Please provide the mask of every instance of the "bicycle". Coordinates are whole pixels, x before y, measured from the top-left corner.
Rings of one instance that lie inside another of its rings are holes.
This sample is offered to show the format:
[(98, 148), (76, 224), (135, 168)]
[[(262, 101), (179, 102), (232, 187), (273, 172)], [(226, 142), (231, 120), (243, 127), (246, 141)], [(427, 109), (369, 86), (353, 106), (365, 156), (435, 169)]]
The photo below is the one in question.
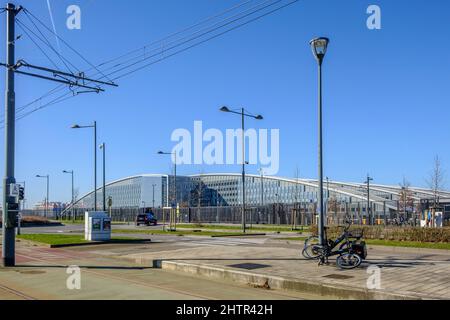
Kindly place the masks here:
[[(349, 231), (350, 225), (351, 225), (349, 221), (346, 226), (342, 226), (344, 229), (341, 235), (335, 240), (327, 240), (327, 233), (328, 227), (325, 227), (325, 245), (320, 245), (318, 237), (314, 236), (310, 237), (305, 241), (305, 245), (302, 254), (307, 260), (319, 260), (319, 265), (328, 264), (328, 260), (330, 256), (338, 256), (336, 259), (336, 264), (343, 269), (352, 269), (358, 267), (367, 256), (367, 248), (365, 242), (361, 240), (363, 236), (363, 230), (361, 229)], [(336, 250), (335, 250), (338, 246), (340, 247)]]

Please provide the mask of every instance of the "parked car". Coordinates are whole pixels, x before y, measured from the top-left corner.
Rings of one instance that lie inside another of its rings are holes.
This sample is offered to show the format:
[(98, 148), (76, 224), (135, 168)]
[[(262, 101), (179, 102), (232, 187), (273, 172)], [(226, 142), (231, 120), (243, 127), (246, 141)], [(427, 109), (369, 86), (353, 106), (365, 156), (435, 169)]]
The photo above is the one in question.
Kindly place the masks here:
[(137, 215), (136, 220), (136, 226), (142, 225), (146, 225), (148, 226), (152, 225), (156, 226), (157, 224), (157, 220), (154, 215), (154, 214), (150, 212), (148, 213), (141, 213)]

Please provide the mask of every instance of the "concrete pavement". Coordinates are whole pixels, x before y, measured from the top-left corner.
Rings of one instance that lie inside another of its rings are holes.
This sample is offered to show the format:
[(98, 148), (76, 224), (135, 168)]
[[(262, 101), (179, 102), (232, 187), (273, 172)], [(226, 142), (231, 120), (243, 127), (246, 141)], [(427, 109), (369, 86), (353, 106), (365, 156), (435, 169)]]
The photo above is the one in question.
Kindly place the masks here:
[[(42, 252), (45, 262), (56, 253), (70, 256), (59, 261), (64, 265), (72, 264), (89, 266), (114, 265), (125, 267), (142, 267), (137, 273), (144, 274), (149, 271), (162, 273), (161, 280), (167, 271), (180, 277), (193, 276), (205, 282), (205, 291), (208, 286), (208, 281), (213, 280), (233, 286), (277, 289), (271, 293), (288, 292), (297, 298), (308, 297), (352, 299), (450, 299), (450, 250), (439, 250), (369, 246), (368, 260), (357, 270), (339, 270), (332, 259), (329, 266), (318, 266), (316, 262), (303, 259), (301, 255), (302, 242), (285, 240), (286, 235), (271, 234), (263, 237), (244, 237), (216, 238), (197, 236), (181, 236), (115, 233), (118, 236), (133, 236), (152, 239), (151, 243), (122, 245), (108, 244), (99, 246), (77, 247), (60, 251), (40, 248), (24, 255), (29, 256)], [(366, 286), (370, 276), (378, 269), (380, 273), (381, 289), (370, 289)], [(51, 229), (47, 232), (60, 233), (73, 233), (79, 231), (80, 226), (70, 226), (62, 229)], [(23, 263), (32, 265), (40, 261), (35, 259), (26, 259), (21, 255), (18, 260), (24, 259)], [(123, 268), (119, 269), (115, 268), (105, 272), (134, 272)], [(242, 299), (254, 297), (246, 291), (241, 295)], [(44, 233), (44, 229), (30, 230), (26, 232)], [(14, 294), (5, 289), (2, 294), (9, 295)], [(23, 242), (20, 250), (28, 250)], [(4, 270), (0, 274), (0, 285), (2, 285), (2, 276)], [(144, 282), (150, 281), (152, 277), (147, 277)], [(195, 285), (197, 281), (187, 282)], [(162, 268), (157, 271), (154, 266)], [(237, 296), (230, 295), (233, 300)], [(51, 275), (50, 270), (45, 273)], [(93, 275), (88, 272), (88, 277)]]
[[(318, 299), (315, 295), (305, 293), (276, 290), (269, 290), (231, 282), (213, 280), (185, 274), (147, 267), (97, 254), (98, 247), (77, 248), (80, 250), (54, 249), (19, 242), (17, 250), (17, 268), (0, 268), (0, 300), (20, 299), (31, 300), (41, 299), (50, 300), (88, 300), (92, 299), (109, 300), (206, 300), (225, 300), (238, 299), (263, 300)], [(67, 272), (67, 266), (78, 266), (81, 271), (81, 290), (70, 290), (67, 286), (67, 281), (70, 276)], [(103, 249), (107, 251), (112, 249), (128, 251), (128, 245), (112, 245)]]
[[(301, 255), (302, 243), (278, 240), (274, 237), (219, 239), (187, 237), (180, 242), (159, 246), (157, 242), (147, 249), (132, 253), (116, 252), (114, 257), (145, 265), (156, 265), (164, 269), (184, 272), (214, 279), (231, 280), (241, 283), (253, 283), (258, 286), (268, 285), (272, 288), (297, 290), (339, 298), (360, 299), (450, 299), (450, 252), (446, 250), (439, 250), (369, 246), (369, 257), (361, 267), (355, 270), (339, 270), (332, 259), (330, 266), (318, 266), (317, 262), (305, 260)], [(368, 279), (379, 270), (381, 288), (372, 290), (368, 289)]]

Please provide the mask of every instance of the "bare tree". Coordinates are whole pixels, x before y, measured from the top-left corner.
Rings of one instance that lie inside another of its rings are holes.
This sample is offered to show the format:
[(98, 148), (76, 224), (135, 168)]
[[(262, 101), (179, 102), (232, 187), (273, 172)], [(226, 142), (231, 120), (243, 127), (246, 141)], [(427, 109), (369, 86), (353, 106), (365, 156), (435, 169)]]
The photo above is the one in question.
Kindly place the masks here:
[(438, 204), (439, 202), (439, 191), (440, 191), (444, 188), (445, 180), (445, 173), (442, 167), (441, 162), (438, 155), (437, 157), (437, 154), (434, 160), (434, 166), (432, 171), (430, 172), (429, 177), (427, 180), (427, 183), (429, 187), (433, 192), (433, 197), (434, 205)]
[(407, 212), (408, 208), (412, 209), (414, 205), (414, 201), (413, 194), (410, 188), (411, 184), (409, 182), (406, 178), (407, 177), (403, 177), (403, 181), (399, 184), (401, 188), (399, 200), (399, 211), (403, 212), (405, 219), (407, 216)]

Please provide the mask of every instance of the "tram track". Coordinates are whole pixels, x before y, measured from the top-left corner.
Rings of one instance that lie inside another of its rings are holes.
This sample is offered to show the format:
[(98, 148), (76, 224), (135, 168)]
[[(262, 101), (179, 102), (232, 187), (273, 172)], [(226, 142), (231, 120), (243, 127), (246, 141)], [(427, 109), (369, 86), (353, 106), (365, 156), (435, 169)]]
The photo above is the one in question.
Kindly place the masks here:
[(10, 288), (10, 287), (0, 284), (0, 290), (4, 290), (3, 291), (18, 297), (23, 299), (26, 300), (37, 300), (37, 299), (18, 290)]
[[(91, 270), (86, 267), (80, 266), (83, 273), (102, 278), (127, 283), (136, 286), (147, 288), (163, 290), (172, 293), (186, 296), (198, 300), (220, 300), (214, 296), (195, 293), (181, 289), (173, 288), (174, 287), (158, 284), (153, 284), (149, 283), (144, 280), (138, 280), (130, 279), (125, 276), (108, 274), (108, 273)], [(51, 266), (65, 268), (69, 267), (69, 264), (57, 263), (48, 259), (40, 258), (18, 253), (18, 256), (44, 264), (43, 266), (39, 265), (29, 265), (26, 267), (32, 267), (38, 269), (47, 266)], [(22, 292), (6, 287), (0, 286), (0, 288), (10, 293), (27, 300), (35, 300), (37, 299)], [(273, 296), (277, 296), (283, 299), (300, 299), (297, 297), (279, 292), (272, 291), (269, 293)], [(62, 249), (57, 255), (64, 258), (73, 259), (74, 257), (66, 254)], [(135, 272), (129, 276), (136, 276)], [(97, 267), (103, 267), (102, 265)]]

